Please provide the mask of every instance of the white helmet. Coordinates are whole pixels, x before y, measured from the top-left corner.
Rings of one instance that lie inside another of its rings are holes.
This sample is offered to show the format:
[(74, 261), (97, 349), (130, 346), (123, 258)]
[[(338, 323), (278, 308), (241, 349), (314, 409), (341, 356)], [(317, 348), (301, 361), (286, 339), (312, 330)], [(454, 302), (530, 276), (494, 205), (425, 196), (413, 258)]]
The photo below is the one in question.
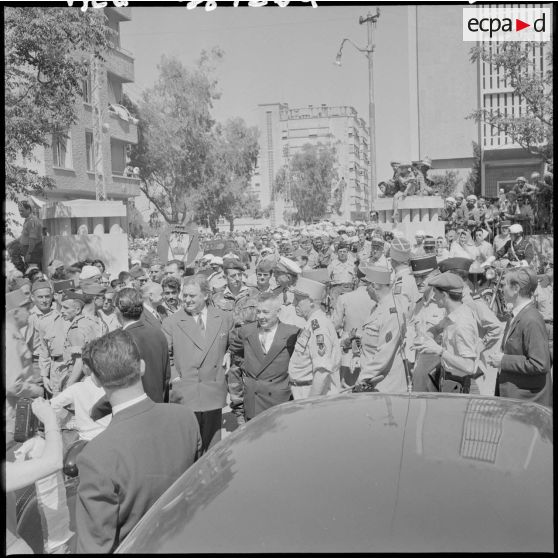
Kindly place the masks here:
[(513, 234), (523, 234), (523, 227), (519, 224), (512, 224), (509, 229), (510, 233)]

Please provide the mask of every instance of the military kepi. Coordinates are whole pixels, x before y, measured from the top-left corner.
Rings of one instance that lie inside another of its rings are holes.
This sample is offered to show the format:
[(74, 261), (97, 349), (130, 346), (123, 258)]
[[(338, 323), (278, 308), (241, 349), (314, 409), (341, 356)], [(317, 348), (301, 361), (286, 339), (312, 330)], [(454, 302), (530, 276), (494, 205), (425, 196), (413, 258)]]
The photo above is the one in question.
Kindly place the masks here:
[(439, 263), (439, 268), (442, 273), (449, 271), (457, 270), (466, 271), (468, 272), (473, 260), (468, 258), (460, 257), (454, 257), (443, 260)]
[(427, 255), (429, 256), (413, 257), (410, 260), (411, 271), (415, 275), (420, 275), (429, 273), (438, 268), (436, 256), (432, 255)]
[(296, 285), (293, 288), (293, 290), (296, 295), (309, 297), (314, 300), (321, 301), (325, 294), (325, 286), (323, 283), (309, 279), (304, 277), (300, 277), (297, 281)]
[(461, 294), (463, 290), (464, 284), (463, 280), (457, 275), (453, 273), (449, 272), (445, 272), (440, 274), (429, 280), (429, 286), (434, 287), (442, 291), (457, 294)]
[(384, 267), (380, 266), (363, 266), (359, 268), (365, 275), (367, 280), (372, 283), (384, 285), (389, 285), (391, 282), (391, 274), (390, 270)]

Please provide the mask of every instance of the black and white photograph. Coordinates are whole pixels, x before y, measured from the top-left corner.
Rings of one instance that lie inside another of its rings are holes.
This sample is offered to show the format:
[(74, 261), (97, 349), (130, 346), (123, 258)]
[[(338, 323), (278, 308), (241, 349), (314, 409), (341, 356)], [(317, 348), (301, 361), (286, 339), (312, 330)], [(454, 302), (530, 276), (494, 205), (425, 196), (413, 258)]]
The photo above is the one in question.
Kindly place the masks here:
[(263, 0), (104, 1), (2, 2), (4, 29), (5, 134), (4, 277), (6, 288), (4, 388), (6, 554), (554, 553), (553, 396), (553, 35), (556, 23), (553, 3), (267, 1)]

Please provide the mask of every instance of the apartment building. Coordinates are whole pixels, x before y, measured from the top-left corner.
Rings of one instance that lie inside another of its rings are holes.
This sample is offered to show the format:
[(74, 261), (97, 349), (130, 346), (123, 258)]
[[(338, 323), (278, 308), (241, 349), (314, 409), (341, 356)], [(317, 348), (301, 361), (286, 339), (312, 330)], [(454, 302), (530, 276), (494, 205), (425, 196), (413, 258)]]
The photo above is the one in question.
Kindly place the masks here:
[[(280, 168), (288, 164), (293, 155), (301, 150), (305, 144), (321, 144), (334, 147), (336, 151), (338, 176), (343, 185), (343, 195), (340, 214), (334, 214), (330, 217), (337, 220), (356, 219), (363, 219), (370, 207), (369, 148), (369, 128), (353, 107), (320, 105), (296, 108), (290, 108), (287, 103), (258, 104), (258, 122), (260, 130), (260, 150), (257, 168), (251, 183), (252, 191), (259, 200), (262, 208), (273, 206), (272, 223), (277, 224), (284, 222), (283, 213), (291, 207), (288, 194), (279, 196), (274, 194), (273, 185), (275, 177)], [(333, 183), (332, 188), (338, 185)]]

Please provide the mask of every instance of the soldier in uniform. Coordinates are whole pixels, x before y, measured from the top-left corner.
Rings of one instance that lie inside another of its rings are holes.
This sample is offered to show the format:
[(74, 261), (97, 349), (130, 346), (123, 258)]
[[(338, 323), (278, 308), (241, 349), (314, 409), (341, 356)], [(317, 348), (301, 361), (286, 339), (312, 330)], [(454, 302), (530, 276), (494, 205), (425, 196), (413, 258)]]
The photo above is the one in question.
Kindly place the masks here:
[(293, 287), (297, 282), (298, 278), (302, 271), (296, 262), (284, 257), (280, 257), (274, 268), (274, 275), (278, 287), (272, 292), (282, 300), (282, 305), (278, 315), (281, 322), (301, 328), (305, 326), (306, 322), (296, 312), (294, 304), (294, 296)]
[(90, 284), (86, 284), (81, 287), (81, 291), (83, 295), (84, 305), (82, 310), (82, 314), (89, 322), (89, 326), (92, 330), (94, 338), (98, 338), (108, 333), (108, 326), (104, 320), (103, 320), (98, 311), (103, 306), (105, 293), (106, 293), (107, 288), (97, 283), (92, 283)]
[(330, 289), (329, 293), (331, 298), (331, 305), (335, 306), (338, 296), (353, 290), (356, 279), (355, 265), (353, 259), (349, 257), (349, 248), (347, 244), (343, 242), (337, 246), (337, 257), (329, 265), (327, 269), (330, 285)]
[(474, 231), (476, 228), (480, 227), (481, 223), (480, 212), (477, 206), (477, 196), (473, 194), (467, 196), (466, 200), (465, 217), (465, 223), (470, 232)]
[(453, 215), (454, 217), (454, 227), (451, 228), (459, 229), (466, 226), (466, 209), (463, 204), (464, 196), (461, 192), (455, 194), (455, 210)]
[(479, 393), (476, 383), (479, 339), (476, 320), (472, 310), (462, 302), (462, 295), (464, 283), (460, 277), (450, 272), (444, 272), (429, 280), (429, 286), (433, 288), (433, 295), (435, 303), (446, 311), (446, 315), (439, 327), (442, 332), (441, 344), (437, 343), (432, 337), (425, 335), (417, 339), (413, 348), (422, 354), (431, 355), (440, 359), (440, 363), (431, 375), (433, 382), (439, 391), (458, 393)]
[(289, 381), (294, 399), (304, 399), (310, 397), (322, 395), (334, 395), (340, 391), (340, 374), (341, 352), (339, 342), (334, 325), (320, 308), (320, 303), (325, 294), (325, 284), (306, 278), (300, 277), (294, 287), (296, 313), (305, 320), (305, 325), (298, 337), (296, 345), (289, 364)]
[(362, 261), (361, 265), (369, 266), (372, 265), (381, 267), (385, 267), (391, 270), (391, 265), (388, 259), (385, 254), (385, 248), (386, 244), (383, 239), (376, 236), (374, 236), (371, 241), (371, 251), (369, 259)]
[(362, 328), (377, 304), (369, 296), (366, 288), (366, 284), (361, 281), (365, 274), (357, 268), (358, 287), (353, 291), (338, 296), (331, 319), (339, 335), (342, 349), (340, 375), (341, 373), (341, 384), (345, 386), (354, 384), (360, 370), (360, 345), (359, 341), (362, 333)]
[(437, 325), (445, 316), (445, 312), (432, 300), (432, 289), (428, 287), (429, 279), (439, 274), (437, 259), (432, 255), (412, 257), (410, 263), (412, 272), (421, 297), (417, 303), (408, 323), (405, 346), (407, 357), (411, 366), (417, 365), (413, 370), (413, 391), (430, 391), (423, 386), (427, 380), (426, 374), (430, 371), (427, 360), (419, 358), (417, 363), (416, 353), (412, 349), (416, 340), (432, 327)]
[(74, 291), (66, 291), (61, 308), (61, 314), (64, 319), (69, 322), (63, 346), (62, 362), (57, 369), (57, 378), (52, 378), (50, 383), (54, 394), (58, 393), (81, 379), (83, 366), (81, 357), (83, 346), (88, 342), (98, 338), (98, 331), (97, 324), (88, 317), (82, 314), (82, 310), (85, 303), (85, 295)]
[(391, 284), (391, 274), (388, 269), (374, 266), (360, 268), (365, 275), (368, 294), (377, 305), (362, 328), (361, 347), (361, 370), (359, 381), (384, 378), (375, 385), (378, 391), (388, 393), (406, 393), (408, 388), (408, 381), (404, 363), (403, 342), (406, 321), (405, 317), (408, 312), (407, 299), (403, 297), (394, 297)]
[(450, 196), (446, 198), (445, 203), (445, 207), (441, 211), (440, 216), (440, 220), (445, 221), (446, 232), (455, 226), (455, 219), (454, 215), (456, 207), (456, 199)]
[(34, 347), (33, 360), (37, 363), (38, 373), (42, 379), (44, 387), (47, 393), (52, 393), (50, 381), (51, 375), (56, 375), (55, 369), (62, 359), (63, 344), (67, 328), (66, 323), (58, 311), (52, 307), (53, 293), (50, 283), (46, 282), (36, 282), (33, 286), (33, 296), (36, 312), (33, 325), (34, 331)]
[(503, 333), (504, 325), (497, 317), (480, 294), (472, 292), (469, 279), (473, 261), (465, 258), (450, 258), (439, 263), (440, 271), (445, 272), (450, 272), (459, 276), (463, 282), (462, 299), (464, 304), (472, 310), (477, 326), (479, 341), (477, 349), (479, 356), (476, 383), (482, 395), (493, 395), (495, 386), (497, 369), (488, 365), (489, 356), (497, 349)]
[(511, 262), (520, 262), (524, 260), (530, 265), (535, 257), (535, 252), (531, 242), (524, 238), (522, 225), (514, 224), (509, 227), (511, 237), (509, 241), (505, 243), (503, 247), (496, 252), (497, 258), (506, 258)]
[(408, 319), (413, 311), (416, 304), (420, 298), (420, 294), (417, 287), (415, 280), (411, 274), (409, 263), (411, 256), (411, 247), (410, 243), (407, 239), (400, 237), (395, 237), (390, 244), (390, 257), (391, 263), (395, 276), (393, 286), (393, 293), (396, 299), (404, 297), (408, 302), (400, 302), (401, 308), (405, 308), (407, 313), (404, 318)]
[(212, 292), (216, 292), (225, 288), (227, 281), (224, 274), (223, 269), (223, 258), (216, 256), (210, 261), (210, 266), (213, 270), (212, 274), (208, 276), (208, 281)]
[(242, 283), (242, 275), (244, 271), (244, 266), (239, 260), (233, 259), (227, 259), (223, 265), (223, 269), (227, 283), (224, 289), (218, 292), (213, 295), (213, 305), (223, 311), (232, 312), (235, 325), (237, 325), (242, 321), (240, 318), (240, 312), (242, 312), (244, 303), (258, 294), (257, 288), (252, 287), (248, 287)]

